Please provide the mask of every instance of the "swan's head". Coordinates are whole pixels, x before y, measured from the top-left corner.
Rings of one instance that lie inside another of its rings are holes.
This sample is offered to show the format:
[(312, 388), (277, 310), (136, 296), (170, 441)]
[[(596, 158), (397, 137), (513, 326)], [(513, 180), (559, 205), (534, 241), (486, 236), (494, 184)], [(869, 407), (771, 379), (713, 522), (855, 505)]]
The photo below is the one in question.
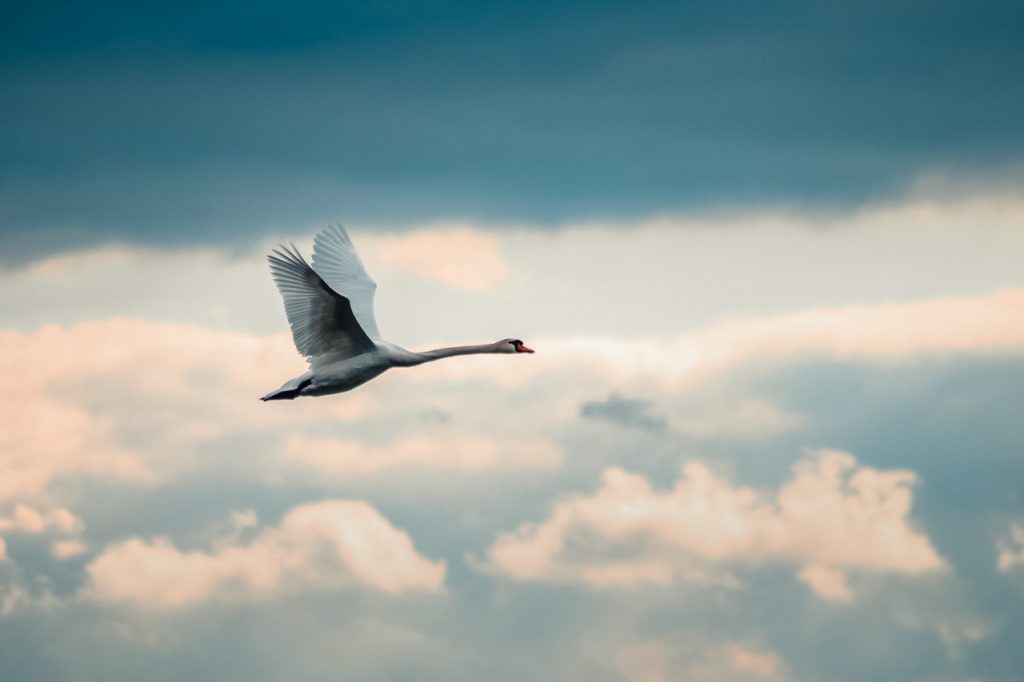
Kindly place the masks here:
[(497, 342), (496, 345), (498, 352), (503, 353), (534, 353), (534, 350), (525, 346), (521, 339), (508, 338)]

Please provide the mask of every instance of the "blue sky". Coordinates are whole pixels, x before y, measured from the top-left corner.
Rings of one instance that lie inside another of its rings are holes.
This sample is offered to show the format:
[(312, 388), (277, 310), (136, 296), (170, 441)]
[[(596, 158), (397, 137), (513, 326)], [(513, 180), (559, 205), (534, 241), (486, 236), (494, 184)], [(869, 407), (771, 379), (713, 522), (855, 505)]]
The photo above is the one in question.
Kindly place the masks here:
[[(1019, 680), (1024, 606), (1024, 435), (1024, 263), (1022, 9), (1018, 3), (374, 3), (51, 4), (10, 9), (0, 29), (0, 415), (0, 680), (606, 680), (620, 682), (980, 681)], [(303, 371), (264, 254), (289, 239), (308, 255), (316, 230), (344, 221), (378, 286), (377, 315), (384, 337), (414, 350), (518, 336), (536, 355), (461, 358), (389, 373), (346, 395), (264, 404), (256, 398)]]

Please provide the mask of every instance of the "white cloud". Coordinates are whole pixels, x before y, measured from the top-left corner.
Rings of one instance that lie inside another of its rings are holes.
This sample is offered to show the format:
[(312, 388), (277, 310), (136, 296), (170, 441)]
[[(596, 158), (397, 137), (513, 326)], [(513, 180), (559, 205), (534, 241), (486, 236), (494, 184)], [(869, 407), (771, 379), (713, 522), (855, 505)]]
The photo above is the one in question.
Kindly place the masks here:
[(898, 470), (885, 471), (859, 465), (851, 455), (825, 449), (794, 465), (794, 476), (773, 497), (718, 479), (706, 465), (692, 460), (685, 465), (683, 475), (671, 491), (656, 492), (645, 478), (619, 469), (605, 470), (601, 489), (595, 495), (572, 498), (556, 505), (547, 521), (525, 525), (496, 539), (481, 567), (520, 580), (587, 584), (593, 588), (631, 587), (647, 583), (666, 584), (680, 579), (703, 580), (710, 569), (774, 560), (804, 565), (803, 577), (822, 597), (843, 598), (843, 570), (862, 570), (916, 575), (945, 567), (926, 536), (914, 529), (909, 520), (914, 473)]
[(407, 533), (396, 528), (369, 505), (362, 501), (329, 500), (295, 507), (285, 515), (278, 526), (263, 529), (250, 543), (221, 545), (212, 551), (182, 551), (163, 536), (150, 540), (133, 538), (107, 548), (87, 566), (88, 583), (83, 595), (98, 602), (128, 604), (149, 609), (170, 609), (217, 598), (267, 596), (305, 590), (338, 590), (361, 584), (392, 595), (409, 590), (435, 592), (443, 589), (445, 562), (428, 560), (417, 553)]
[(1011, 523), (1007, 534), (997, 541), (997, 567), (1002, 572), (1008, 572), (1019, 566), (1024, 566), (1024, 523), (1016, 522)]

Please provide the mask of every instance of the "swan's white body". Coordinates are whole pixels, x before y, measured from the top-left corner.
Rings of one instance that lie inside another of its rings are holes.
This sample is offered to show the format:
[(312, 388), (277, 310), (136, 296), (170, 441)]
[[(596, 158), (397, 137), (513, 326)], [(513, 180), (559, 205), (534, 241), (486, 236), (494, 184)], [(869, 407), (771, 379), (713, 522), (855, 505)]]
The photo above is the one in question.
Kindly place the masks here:
[(348, 391), (376, 377), (393, 367), (409, 367), (451, 356), (490, 353), (533, 353), (519, 339), (505, 339), (491, 344), (451, 347), (422, 352), (412, 352), (380, 338), (374, 314), (373, 299), (377, 286), (368, 275), (346, 231), (340, 225), (323, 231), (315, 237), (312, 267), (307, 263), (294, 247), (281, 247), (268, 257), (273, 277), (282, 295), (296, 348), (308, 359), (310, 370), (263, 397), (264, 401), (333, 394)]

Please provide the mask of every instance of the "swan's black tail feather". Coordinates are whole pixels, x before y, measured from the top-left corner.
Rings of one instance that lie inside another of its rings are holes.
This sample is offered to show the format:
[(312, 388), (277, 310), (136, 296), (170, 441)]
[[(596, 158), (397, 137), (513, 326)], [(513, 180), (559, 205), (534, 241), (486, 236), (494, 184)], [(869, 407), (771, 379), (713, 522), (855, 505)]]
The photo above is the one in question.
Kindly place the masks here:
[(282, 400), (291, 400), (300, 396), (303, 389), (311, 383), (311, 380), (307, 380), (293, 388), (282, 388), (274, 391), (260, 398), (261, 401)]
[(301, 389), (295, 389), (291, 390), (278, 390), (270, 393), (260, 398), (261, 401), (282, 400), (289, 400), (297, 398), (301, 394)]

